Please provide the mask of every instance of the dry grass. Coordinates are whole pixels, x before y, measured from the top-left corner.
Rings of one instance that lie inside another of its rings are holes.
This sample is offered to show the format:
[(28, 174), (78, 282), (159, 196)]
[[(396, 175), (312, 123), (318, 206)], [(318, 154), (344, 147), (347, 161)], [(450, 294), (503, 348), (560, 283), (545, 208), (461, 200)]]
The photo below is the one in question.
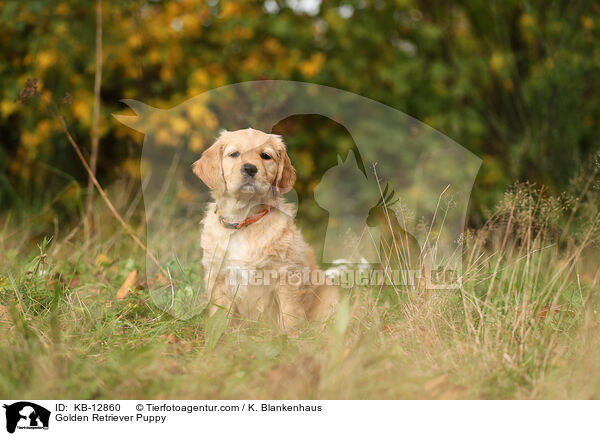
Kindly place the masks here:
[[(278, 334), (263, 326), (226, 327), (223, 318), (208, 319), (204, 312), (185, 322), (161, 313), (148, 296), (148, 284), (142, 281), (123, 301), (114, 296), (132, 269), (144, 270), (145, 256), (117, 226), (100, 203), (96, 206), (97, 232), (86, 247), (80, 231), (53, 225), (51, 231), (36, 233), (28, 215), (19, 218), (16, 213), (4, 215), (0, 235), (1, 270), (0, 283), (0, 392), (1, 398), (305, 398), (309, 399), (426, 398), (600, 398), (600, 350), (598, 336), (598, 267), (595, 260), (599, 221), (597, 196), (592, 189), (580, 196), (553, 198), (525, 184), (510, 191), (484, 228), (465, 234), (463, 289), (453, 291), (406, 291), (380, 299), (379, 289), (355, 288), (345, 296), (336, 316), (325, 329), (307, 325), (296, 338)], [(121, 188), (109, 193), (125, 217), (132, 202)], [(198, 218), (182, 217), (176, 227), (180, 235), (192, 231)], [(165, 231), (164, 239), (178, 236)], [(51, 235), (50, 244), (41, 241)], [(569, 232), (562, 235), (568, 221)]]

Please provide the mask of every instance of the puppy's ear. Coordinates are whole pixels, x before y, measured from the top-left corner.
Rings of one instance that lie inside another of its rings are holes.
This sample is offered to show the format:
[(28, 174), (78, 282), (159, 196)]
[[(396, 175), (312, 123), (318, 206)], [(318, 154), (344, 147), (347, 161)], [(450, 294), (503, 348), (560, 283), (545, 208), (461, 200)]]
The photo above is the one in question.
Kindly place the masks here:
[(222, 167), (222, 152), (223, 144), (220, 136), (214, 144), (203, 152), (199, 160), (193, 163), (193, 173), (202, 180), (206, 186), (213, 190), (219, 190), (224, 189), (225, 184)]
[(280, 194), (284, 194), (290, 191), (295, 183), (296, 179), (296, 172), (292, 165), (283, 142), (279, 136), (278, 141), (280, 145), (279, 150), (279, 161), (278, 172), (275, 184), (276, 189)]

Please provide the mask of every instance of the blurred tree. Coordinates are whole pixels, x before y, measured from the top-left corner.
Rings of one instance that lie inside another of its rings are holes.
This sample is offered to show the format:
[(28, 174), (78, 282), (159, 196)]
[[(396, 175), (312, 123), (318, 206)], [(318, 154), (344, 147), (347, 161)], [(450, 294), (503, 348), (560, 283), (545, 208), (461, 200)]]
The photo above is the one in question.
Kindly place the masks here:
[[(100, 179), (110, 180), (122, 173), (140, 174), (135, 163), (142, 137), (111, 118), (110, 114), (120, 110), (120, 98), (134, 98), (159, 107), (169, 107), (209, 89), (240, 81), (270, 79), (309, 81), (354, 92), (397, 108), (435, 127), (485, 159), (473, 197), (473, 218), (481, 218), (513, 179), (527, 179), (544, 183), (554, 191), (562, 189), (579, 166), (599, 147), (595, 137), (600, 111), (600, 46), (597, 41), (600, 27), (600, 5), (590, 0), (537, 2), (464, 0), (438, 4), (424, 0), (245, 1), (213, 0), (208, 1), (104, 0), (104, 58), (99, 167)], [(20, 200), (20, 193), (47, 187), (50, 174), (68, 174), (83, 183), (86, 178), (56, 124), (38, 105), (20, 105), (15, 101), (27, 78), (38, 77), (41, 104), (56, 103), (80, 142), (89, 148), (92, 117), (95, 44), (95, 10), (93, 1), (0, 0), (2, 60), (0, 67), (0, 86), (3, 91), (0, 103), (0, 204), (4, 207)], [(299, 183), (307, 187), (322, 168), (299, 171)], [(200, 137), (191, 135), (188, 146), (199, 152), (205, 145)], [(196, 114), (196, 123), (219, 123), (210, 113)], [(299, 117), (294, 131), (310, 131), (307, 118)], [(331, 144), (345, 134), (331, 128)], [(183, 119), (175, 126), (182, 131), (193, 127)], [(73, 104), (58, 103), (69, 92)]]

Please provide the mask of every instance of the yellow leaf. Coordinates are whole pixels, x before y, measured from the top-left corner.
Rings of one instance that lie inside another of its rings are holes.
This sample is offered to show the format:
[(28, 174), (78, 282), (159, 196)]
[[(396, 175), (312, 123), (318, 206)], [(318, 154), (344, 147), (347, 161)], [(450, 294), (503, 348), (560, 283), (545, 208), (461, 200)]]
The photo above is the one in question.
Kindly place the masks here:
[(265, 64), (263, 62), (258, 56), (254, 55), (250, 55), (243, 61), (242, 66), (243, 71), (247, 72), (248, 73), (254, 73), (260, 71), (262, 66)]
[(222, 17), (224, 18), (228, 18), (235, 17), (241, 15), (242, 11), (241, 5), (235, 2), (231, 1), (230, 1), (222, 5), (223, 6), (221, 12)]
[(87, 102), (87, 96), (82, 98), (75, 97), (72, 105), (72, 109), (74, 114), (76, 118), (86, 125), (89, 125), (91, 120), (91, 107), (88, 101)]
[(142, 46), (143, 42), (143, 38), (141, 34), (142, 33), (132, 32), (128, 38), (127, 41), (127, 45), (131, 48), (136, 49)]
[(44, 50), (46, 51), (40, 51), (37, 55), (36, 63), (38, 67), (42, 70), (45, 70), (56, 62), (56, 58), (54, 53), (48, 50)]
[(188, 132), (190, 127), (188, 122), (183, 118), (179, 117), (175, 117), (172, 121), (171, 126), (172, 124), (173, 131), (178, 134), (182, 134)]
[(523, 27), (531, 27), (535, 25), (535, 20), (533, 16), (527, 13), (524, 13), (520, 18), (520, 25)]
[(190, 119), (192, 123), (199, 123), (201, 122), (203, 118), (205, 113), (205, 109), (203, 105), (195, 103), (191, 104), (189, 104), (186, 109), (187, 114)]
[(17, 103), (11, 100), (2, 100), (2, 102), (0, 102), (0, 113), (1, 111), (3, 117), (5, 118), (7, 117), (14, 112), (17, 108)]
[(150, 51), (148, 56), (151, 62), (151, 63), (155, 64), (160, 62), (161, 60), (161, 56), (159, 50), (155, 48), (152, 48)]
[(299, 64), (299, 68), (302, 73), (305, 77), (311, 77), (319, 73), (321, 70), (325, 60), (325, 55), (319, 52), (311, 55), (309, 59), (304, 61)]
[(280, 42), (277, 39), (273, 38), (267, 38), (264, 43), (264, 47), (266, 51), (275, 54), (279, 54), (283, 53), (284, 49)]
[(95, 261), (96, 265), (109, 264), (113, 262), (112, 259), (107, 256), (103, 254), (99, 254), (101, 255), (98, 255)]
[(498, 52), (494, 52), (496, 53), (493, 53), (490, 59), (490, 66), (492, 70), (496, 72), (503, 68), (505, 64), (505, 60), (502, 54)]
[(216, 128), (218, 124), (218, 121), (216, 117), (212, 112), (208, 111), (207, 111), (204, 118), (204, 124), (206, 128), (211, 129), (211, 130)]
[(158, 144), (163, 145), (168, 145), (173, 143), (173, 137), (169, 129), (165, 127), (158, 129), (158, 131), (155, 137)]
[(51, 124), (50, 120), (46, 119), (41, 120), (38, 124), (37, 130), (45, 137), (50, 133), (51, 129)]
[(196, 87), (202, 88), (206, 88), (209, 86), (210, 78), (208, 72), (204, 69), (196, 69), (192, 74), (190, 78), (192, 85)]
[(131, 158), (127, 158), (121, 163), (121, 167), (125, 173), (127, 173), (131, 177), (135, 179), (140, 179), (140, 164), (139, 159)]
[(165, 66), (161, 69), (160, 74), (160, 76), (162, 80), (167, 81), (171, 81), (174, 79), (175, 75), (173, 68), (169, 66)]
[(581, 17), (581, 23), (584, 28), (589, 31), (590, 30), (594, 29), (594, 21), (589, 17)]
[(21, 134), (21, 142), (24, 147), (29, 151), (34, 150), (41, 141), (40, 136), (34, 131), (23, 131)]
[(188, 145), (190, 150), (194, 152), (201, 152), (203, 149), (203, 141), (201, 135), (197, 134), (193, 134), (190, 140)]
[(68, 4), (66, 3), (59, 3), (57, 6), (55, 11), (57, 15), (65, 16), (68, 15), (70, 9)]

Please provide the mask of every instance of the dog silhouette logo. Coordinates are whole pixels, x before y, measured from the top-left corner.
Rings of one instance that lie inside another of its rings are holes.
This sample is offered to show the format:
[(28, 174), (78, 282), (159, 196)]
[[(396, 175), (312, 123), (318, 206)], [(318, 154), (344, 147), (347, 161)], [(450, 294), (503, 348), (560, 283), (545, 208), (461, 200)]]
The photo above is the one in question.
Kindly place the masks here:
[(22, 401), (24, 402), (17, 402), (10, 405), (2, 405), (6, 410), (6, 429), (10, 434), (14, 433), (16, 429), (48, 429), (51, 412), (45, 408), (34, 403)]
[[(353, 151), (349, 151), (345, 161), (338, 153), (337, 165), (330, 168), (324, 173), (320, 182), (315, 188), (314, 197), (317, 204), (329, 213), (329, 219), (322, 257), (323, 262), (331, 263), (338, 259), (343, 258), (352, 263), (361, 263), (363, 259), (370, 263), (376, 263), (378, 258), (370, 239), (365, 236), (366, 222), (371, 204), (376, 202), (379, 195), (376, 184), (362, 173), (357, 163), (357, 159)], [(340, 201), (340, 198), (352, 199), (350, 201)]]
[[(203, 216), (212, 200), (209, 187), (202, 184), (193, 173), (192, 165), (219, 135), (222, 129), (233, 131), (249, 127), (269, 134), (279, 124), (291, 118), (306, 115), (326, 118), (344, 128), (346, 134), (318, 137), (319, 130), (305, 131), (305, 126), (291, 123), (286, 140), (297, 137), (297, 153), (292, 162), (304, 176), (297, 185), (300, 196), (293, 189), (285, 195), (287, 203), (294, 206), (294, 216), (304, 196), (306, 230), (319, 236), (315, 252), (316, 262), (334, 265), (341, 261), (354, 267), (371, 265), (377, 268), (405, 269), (423, 265), (427, 271), (452, 270), (461, 278), (463, 259), (463, 236), (471, 191), (482, 160), (456, 142), (426, 124), (390, 107), (350, 92), (311, 83), (274, 80), (262, 80), (232, 84), (204, 92), (167, 109), (157, 108), (135, 100), (122, 100), (134, 114), (114, 114), (118, 121), (144, 135), (141, 156), (140, 172), (146, 221), (146, 275), (153, 304), (179, 319), (188, 319), (202, 312), (210, 301), (210, 291), (218, 271), (205, 271), (199, 267), (187, 269), (183, 265), (196, 265), (203, 254), (199, 247), (201, 225), (192, 233), (181, 234), (171, 226), (168, 216), (157, 211), (186, 211), (192, 216)], [(210, 254), (214, 268), (220, 268), (222, 258), (228, 253), (229, 239), (224, 239), (218, 250)], [(308, 147), (308, 142), (318, 139), (319, 146)], [(173, 229), (172, 236), (165, 237), (165, 227)], [(208, 276), (205, 282), (195, 277)], [(439, 281), (447, 277), (440, 273)]]

